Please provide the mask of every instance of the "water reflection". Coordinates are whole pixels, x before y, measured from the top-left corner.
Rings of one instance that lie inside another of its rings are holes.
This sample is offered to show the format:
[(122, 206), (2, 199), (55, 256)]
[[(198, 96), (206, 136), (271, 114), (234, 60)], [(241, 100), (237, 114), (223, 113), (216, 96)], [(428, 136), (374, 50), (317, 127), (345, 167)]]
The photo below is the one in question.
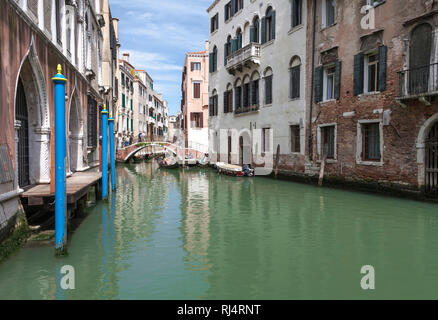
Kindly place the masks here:
[[(138, 164), (117, 167), (117, 189), (108, 200), (87, 209), (88, 215), (69, 238), (69, 256), (55, 259), (53, 246), (23, 248), (0, 266), (0, 299), (282, 299), (307, 298), (435, 298), (438, 284), (438, 250), (436, 205), (322, 188), (262, 178), (236, 178), (218, 175), (211, 169), (161, 170), (154, 164)], [(376, 291), (366, 292), (360, 289), (360, 267), (366, 264), (372, 264), (376, 270)], [(60, 268), (64, 265), (74, 266), (76, 278), (75, 290), (65, 291), (60, 288)]]

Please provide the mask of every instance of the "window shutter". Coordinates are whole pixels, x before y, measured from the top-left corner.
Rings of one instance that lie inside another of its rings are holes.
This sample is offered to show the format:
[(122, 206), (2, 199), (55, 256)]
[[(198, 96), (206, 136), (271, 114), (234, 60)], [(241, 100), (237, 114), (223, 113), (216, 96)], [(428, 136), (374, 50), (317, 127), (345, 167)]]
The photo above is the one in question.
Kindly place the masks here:
[(209, 72), (212, 73), (213, 71), (213, 55), (211, 52), (209, 55)]
[(238, 0), (231, 0), (231, 16), (235, 16), (234, 15), (236, 11), (235, 12), (236, 2)]
[(261, 21), (261, 29), (262, 27), (261, 34), (261, 44), (267, 43), (266, 42), (266, 38), (267, 40), (266, 33), (266, 17), (263, 17)]
[(364, 87), (364, 53), (360, 53), (354, 56), (354, 87), (353, 92), (355, 96), (356, 96), (363, 93)]
[(276, 24), (276, 11), (274, 11), (276, 10), (272, 11), (272, 21), (271, 25), (272, 23), (271, 34), (271, 39), (275, 39), (276, 27), (275, 28)]
[(224, 66), (228, 65), (227, 64), (227, 60), (228, 52), (227, 53), (228, 49), (228, 45), (226, 42), (224, 45)]
[(191, 62), (191, 71), (194, 71), (194, 64), (195, 63)]
[(315, 69), (314, 92), (315, 96), (315, 102), (317, 103), (322, 101), (323, 95), (323, 66), (320, 66)]
[(387, 52), (388, 50), (387, 46), (380, 46), (379, 49), (379, 91), (381, 91), (382, 92), (386, 90), (386, 81), (387, 75), (386, 77), (387, 69)]
[(215, 26), (216, 28), (214, 29), (218, 29), (219, 27), (219, 13), (217, 13), (216, 16), (215, 22)]
[(213, 97), (210, 97), (209, 100), (209, 116), (210, 116), (214, 115), (212, 114), (213, 104)]
[(228, 19), (227, 13), (228, 13), (227, 9), (228, 5), (227, 3), (224, 7), (224, 21), (227, 21)]
[(242, 47), (242, 34), (241, 32), (238, 36), (238, 49), (241, 49)]
[(250, 29), (250, 41), (251, 43), (255, 42), (255, 29), (256, 28), (252, 27)]
[(235, 37), (234, 40), (233, 38), (231, 42), (232, 44), (232, 48), (231, 50), (233, 54), (236, 50), (237, 52), (237, 40)]
[(227, 113), (228, 111), (228, 93), (226, 90), (223, 95), (224, 101), (224, 113)]
[(334, 82), (335, 80), (334, 89), (334, 96), (336, 100), (339, 100), (340, 98), (341, 80), (341, 72), (342, 72), (341, 68), (342, 64), (341, 61), (337, 61), (335, 65), (335, 71)]

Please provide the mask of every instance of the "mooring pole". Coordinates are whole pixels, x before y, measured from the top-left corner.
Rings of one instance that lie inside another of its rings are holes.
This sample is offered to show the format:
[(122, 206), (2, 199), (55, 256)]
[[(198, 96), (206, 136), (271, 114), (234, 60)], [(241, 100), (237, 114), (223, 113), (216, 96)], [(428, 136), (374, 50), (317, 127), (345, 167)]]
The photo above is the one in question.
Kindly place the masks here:
[(105, 200), (107, 198), (108, 190), (108, 157), (107, 159), (108, 153), (108, 111), (106, 108), (106, 104), (104, 104), (103, 109), (101, 112), (102, 116), (102, 200)]
[(65, 107), (65, 87), (67, 80), (62, 73), (62, 68), (60, 64), (56, 67), (58, 72), (52, 79), (55, 85), (55, 167), (55, 250), (57, 255), (62, 255), (66, 253), (67, 247), (67, 225), (66, 220), (67, 216), (66, 199), (66, 174), (65, 170), (66, 154), (66, 130)]
[(109, 124), (110, 140), (110, 152), (111, 172), (111, 190), (114, 191), (115, 189), (115, 150), (114, 143), (115, 145), (114, 128), (114, 119), (112, 115), (112, 113), (111, 112), (108, 120)]

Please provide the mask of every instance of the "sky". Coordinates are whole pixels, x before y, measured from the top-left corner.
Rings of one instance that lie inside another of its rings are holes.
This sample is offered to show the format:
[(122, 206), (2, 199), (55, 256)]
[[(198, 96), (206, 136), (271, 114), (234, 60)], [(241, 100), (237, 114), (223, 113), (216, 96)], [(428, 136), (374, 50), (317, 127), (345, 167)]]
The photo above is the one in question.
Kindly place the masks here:
[(182, 71), (186, 52), (201, 51), (205, 50), (205, 42), (208, 38), (208, 19), (207, 8), (212, 4), (214, 0), (110, 0), (111, 13), (113, 17), (119, 18), (119, 27), (120, 57), (125, 52), (130, 52), (130, 61), (136, 69), (145, 69), (154, 80), (154, 89), (163, 95), (168, 102), (169, 108), (169, 115), (180, 111)]

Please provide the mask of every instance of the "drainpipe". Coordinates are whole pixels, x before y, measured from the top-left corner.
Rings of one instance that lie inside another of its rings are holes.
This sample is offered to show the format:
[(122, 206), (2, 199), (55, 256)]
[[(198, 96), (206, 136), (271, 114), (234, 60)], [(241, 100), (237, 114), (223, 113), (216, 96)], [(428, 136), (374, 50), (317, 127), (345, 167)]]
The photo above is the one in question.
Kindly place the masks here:
[(316, 26), (316, 1), (318, 0), (314, 0), (313, 3), (313, 21), (312, 44), (312, 52), (311, 57), (312, 55), (311, 68), (311, 89), (309, 107), (309, 119), (308, 144), (309, 160), (312, 161), (313, 159), (312, 141), (313, 137), (312, 132), (312, 124), (313, 110), (314, 88), (314, 80), (315, 58), (315, 48)]

